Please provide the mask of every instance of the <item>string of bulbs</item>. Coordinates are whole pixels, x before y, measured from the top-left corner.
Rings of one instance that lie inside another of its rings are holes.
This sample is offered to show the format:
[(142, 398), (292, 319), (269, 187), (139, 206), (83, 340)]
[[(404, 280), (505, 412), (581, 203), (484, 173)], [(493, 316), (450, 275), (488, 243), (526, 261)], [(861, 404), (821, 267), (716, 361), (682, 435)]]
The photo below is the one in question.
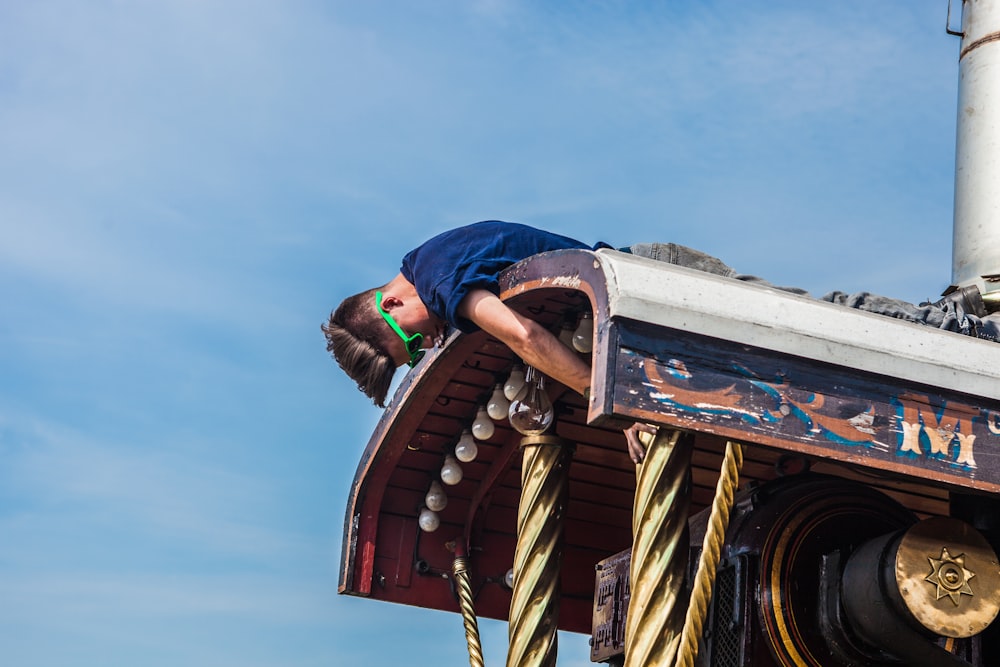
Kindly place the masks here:
[[(434, 532), (440, 525), (440, 512), (446, 508), (448, 500), (443, 485), (456, 486), (463, 478), (461, 463), (469, 463), (475, 460), (479, 451), (477, 441), (488, 441), (495, 433), (495, 423), (507, 419), (515, 430), (526, 436), (543, 434), (551, 425), (554, 418), (554, 408), (545, 390), (545, 376), (534, 368), (518, 362), (514, 363), (505, 382), (495, 384), (488, 400), (478, 408), (471, 425), (463, 430), (453, 449), (446, 453), (438, 478), (431, 482), (418, 516), (418, 526), (425, 532)], [(575, 327), (572, 319), (565, 320), (557, 337), (563, 344), (583, 354), (589, 354), (593, 348), (593, 318), (591, 312), (582, 312)]]

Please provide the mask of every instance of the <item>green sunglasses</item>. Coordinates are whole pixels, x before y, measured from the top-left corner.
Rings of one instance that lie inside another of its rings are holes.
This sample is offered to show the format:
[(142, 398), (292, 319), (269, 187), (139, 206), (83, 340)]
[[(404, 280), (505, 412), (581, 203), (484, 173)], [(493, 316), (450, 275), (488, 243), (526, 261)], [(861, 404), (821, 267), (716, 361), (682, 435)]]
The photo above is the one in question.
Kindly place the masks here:
[(383, 318), (400, 338), (404, 341), (405, 348), (410, 357), (408, 364), (411, 368), (415, 366), (425, 354), (425, 350), (422, 348), (423, 336), (420, 332), (407, 336), (400, 326), (396, 323), (390, 314), (382, 308), (381, 304), (382, 298), (382, 291), (377, 291), (375, 296), (376, 300), (376, 307)]

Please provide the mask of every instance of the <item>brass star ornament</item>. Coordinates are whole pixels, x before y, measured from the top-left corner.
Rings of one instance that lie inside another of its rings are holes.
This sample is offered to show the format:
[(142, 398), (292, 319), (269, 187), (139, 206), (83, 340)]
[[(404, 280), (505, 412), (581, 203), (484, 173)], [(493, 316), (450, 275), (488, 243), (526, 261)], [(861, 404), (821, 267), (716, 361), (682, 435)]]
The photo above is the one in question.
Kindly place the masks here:
[(924, 580), (936, 586), (936, 601), (946, 596), (950, 597), (954, 605), (958, 606), (962, 595), (975, 596), (969, 582), (976, 574), (965, 568), (965, 553), (953, 557), (949, 552), (947, 547), (943, 547), (939, 558), (927, 557), (931, 567), (931, 573)]

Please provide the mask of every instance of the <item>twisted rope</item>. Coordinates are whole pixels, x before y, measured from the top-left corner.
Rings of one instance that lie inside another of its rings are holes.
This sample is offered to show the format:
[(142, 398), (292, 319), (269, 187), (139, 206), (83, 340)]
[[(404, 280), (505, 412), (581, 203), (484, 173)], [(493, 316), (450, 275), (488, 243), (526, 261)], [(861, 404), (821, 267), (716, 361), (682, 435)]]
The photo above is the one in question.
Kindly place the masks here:
[(726, 532), (743, 462), (743, 448), (741, 444), (728, 441), (705, 536), (690, 601), (685, 618), (681, 638), (681, 649), (678, 654), (677, 667), (693, 667), (698, 653), (698, 641), (702, 634)]
[(687, 565), (688, 541), (687, 523), (690, 503), (690, 464), (693, 438), (680, 432), (661, 429), (655, 438), (642, 432), (640, 437), (647, 449), (646, 457), (637, 470), (637, 482), (633, 512), (633, 546), (631, 560), (630, 597), (626, 621), (625, 648), (625, 667), (641, 667), (673, 664), (683, 622), (684, 582)]
[(469, 655), (470, 667), (484, 667), (481, 644), (470, 581), (466, 558), (462, 556), (456, 556), (453, 563), (453, 572), (459, 599), (460, 608), (464, 624)]

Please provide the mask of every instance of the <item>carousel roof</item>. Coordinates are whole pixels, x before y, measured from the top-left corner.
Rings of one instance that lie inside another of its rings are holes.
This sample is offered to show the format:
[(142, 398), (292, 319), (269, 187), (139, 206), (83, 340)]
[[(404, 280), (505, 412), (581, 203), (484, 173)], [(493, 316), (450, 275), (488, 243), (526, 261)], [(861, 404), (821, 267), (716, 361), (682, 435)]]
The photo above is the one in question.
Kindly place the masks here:
[[(502, 300), (557, 332), (584, 312), (592, 312), (595, 326), (590, 402), (572, 392), (556, 392), (554, 434), (573, 446), (563, 552), (561, 629), (590, 632), (596, 563), (630, 547), (635, 472), (620, 429), (636, 421), (693, 432), (692, 513), (711, 503), (726, 439), (747, 443), (742, 481), (752, 485), (806, 468), (860, 480), (885, 492), (922, 516), (948, 513), (949, 489), (972, 493), (1000, 493), (1000, 346), (990, 343), (613, 251), (568, 250), (537, 255), (509, 268), (502, 276)], [(452, 611), (458, 608), (448, 575), (455, 545), (467, 545), (478, 614), (506, 619), (511, 594), (502, 582), (513, 558), (520, 487), (520, 435), (505, 421), (495, 423), (494, 435), (478, 443), (478, 458), (462, 465), (463, 480), (444, 489), (449, 500), (435, 532), (421, 532), (417, 520), (430, 484), (438, 478), (444, 458), (516, 361), (507, 347), (483, 332), (452, 335), (405, 376), (362, 455), (348, 502), (339, 592)]]

